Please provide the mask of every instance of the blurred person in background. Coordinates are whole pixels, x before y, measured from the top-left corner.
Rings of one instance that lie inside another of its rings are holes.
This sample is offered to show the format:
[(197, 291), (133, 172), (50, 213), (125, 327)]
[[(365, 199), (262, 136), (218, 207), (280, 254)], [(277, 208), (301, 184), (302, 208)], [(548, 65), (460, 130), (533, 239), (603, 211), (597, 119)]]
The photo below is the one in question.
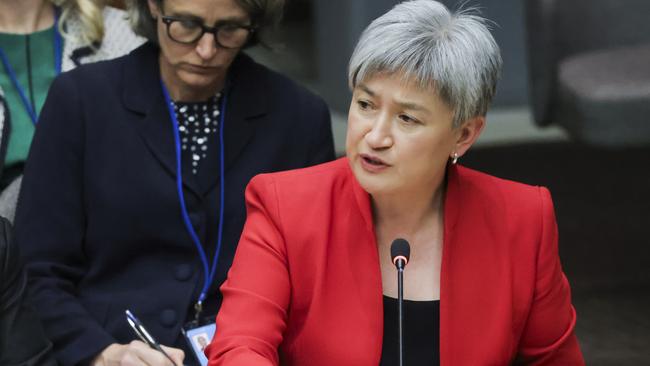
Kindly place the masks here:
[(29, 268), (31, 298), (53, 343), (56, 356), (63, 365), (93, 364), (170, 365), (171, 361), (136, 338), (125, 317), (126, 308), (137, 316), (178, 365), (196, 363), (185, 335), (212, 324), (221, 301), (218, 288), (226, 277), (245, 219), (244, 190), (251, 177), (260, 173), (304, 167), (332, 160), (334, 152), (329, 111), (324, 101), (289, 79), (255, 62), (241, 50), (262, 41), (267, 30), (279, 21), (284, 5), (282, 0), (139, 0), (128, 4), (135, 31), (150, 40), (126, 56), (115, 60), (86, 65), (59, 76), (53, 83), (41, 115), (27, 164), (16, 219), (16, 238)]
[(502, 66), (500, 51), (483, 18), (468, 11), (453, 13), (438, 1), (422, 0), (401, 3), (366, 27), (350, 60), (348, 78), (353, 93), (349, 111), (345, 158), (311, 168), (256, 176), (247, 188), (247, 220), (228, 279), (221, 288), (224, 302), (217, 317), (216, 334), (206, 352), (212, 366), (318, 365), (398, 365), (398, 294), (395, 265), (391, 260), (392, 241), (402, 237), (410, 242), (411, 256), (404, 273), (404, 365), (584, 365), (574, 330), (577, 315), (571, 304), (570, 287), (560, 265), (556, 222), (549, 190), (505, 180), (461, 166), (458, 162), (480, 135)]
[(0, 193), (0, 214), (13, 221), (24, 166), (39, 115), (51, 83), (59, 73), (70, 70), (81, 64), (113, 58), (124, 55), (142, 43), (144, 39), (136, 36), (129, 27), (123, 11), (107, 6), (103, 0), (0, 0)]

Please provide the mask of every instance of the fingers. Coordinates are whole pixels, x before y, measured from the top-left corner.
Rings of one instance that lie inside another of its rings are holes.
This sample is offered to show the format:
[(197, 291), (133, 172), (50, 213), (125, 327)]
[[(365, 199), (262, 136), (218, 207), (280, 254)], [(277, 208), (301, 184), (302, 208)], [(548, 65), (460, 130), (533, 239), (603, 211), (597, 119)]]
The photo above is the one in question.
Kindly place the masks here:
[(150, 347), (146, 344), (140, 341), (132, 341), (127, 347), (120, 363), (121, 366), (183, 366), (184, 352), (180, 349), (162, 346), (162, 347), (174, 362), (174, 364), (161, 352)]
[(174, 360), (174, 364), (177, 366), (183, 366), (184, 356), (185, 358), (184, 352), (183, 350), (176, 348), (169, 347), (165, 346), (162, 346), (163, 350)]
[(92, 360), (91, 366), (108, 366), (119, 365), (122, 359), (127, 346), (125, 345), (114, 343), (105, 348), (105, 349)]

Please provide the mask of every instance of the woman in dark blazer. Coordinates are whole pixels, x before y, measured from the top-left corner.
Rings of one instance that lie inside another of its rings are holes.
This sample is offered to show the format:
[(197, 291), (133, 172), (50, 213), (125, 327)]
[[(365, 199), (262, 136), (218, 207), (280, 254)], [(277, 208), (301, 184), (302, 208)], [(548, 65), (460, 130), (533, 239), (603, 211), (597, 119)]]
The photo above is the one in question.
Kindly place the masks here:
[[(10, 1), (0, 1), (0, 52), (5, 54), (7, 64), (0, 67), (0, 214), (13, 222), (25, 163), (35, 128), (33, 119), (39, 114), (49, 87), (58, 73), (68, 71), (82, 64), (112, 59), (126, 54), (143, 43), (145, 39), (137, 36), (130, 28), (124, 11), (107, 6), (104, 1), (90, 0), (29, 0), (20, 2), (20, 6)], [(29, 97), (27, 105), (20, 97), (21, 89)], [(16, 84), (12, 83), (10, 69), (16, 79)]]
[[(333, 146), (328, 109), (322, 100), (291, 81), (260, 65), (239, 50), (250, 43), (280, 9), (281, 1), (216, 0), (166, 0), (141, 2), (140, 22), (149, 22), (159, 45), (149, 42), (123, 58), (81, 67), (59, 77), (53, 84), (39, 122), (26, 170), (16, 221), (16, 238), (28, 262), (32, 298), (62, 365), (89, 364), (102, 365), (120, 361), (138, 364), (172, 364), (165, 358), (136, 339), (124, 316), (126, 308), (133, 312), (161, 344), (173, 347), (168, 353), (180, 364), (185, 343), (180, 328), (196, 317), (213, 319), (222, 300), (217, 289), (226, 277), (245, 218), (244, 187), (255, 174), (308, 166), (333, 159)], [(192, 358), (186, 355), (184, 363), (192, 363)]]
[(495, 90), (501, 63), (500, 51), (481, 17), (463, 12), (452, 14), (438, 1), (422, 0), (401, 3), (371, 24), (364, 32), (350, 60), (349, 79), (353, 94), (348, 119), (347, 158), (305, 169), (258, 176), (251, 181), (246, 194), (248, 216), (229, 276), (222, 287), (223, 303), (217, 318), (217, 332), (206, 352), (212, 366), (310, 365), (399, 365), (396, 268), (391, 259), (391, 245), (397, 237), (410, 241), (411, 255), (404, 273), (404, 365), (580, 365), (584, 364), (574, 332), (576, 315), (571, 303), (569, 286), (560, 266), (556, 223), (550, 194), (547, 189), (499, 179), (458, 165), (457, 161), (473, 145), (484, 126), (487, 109)]

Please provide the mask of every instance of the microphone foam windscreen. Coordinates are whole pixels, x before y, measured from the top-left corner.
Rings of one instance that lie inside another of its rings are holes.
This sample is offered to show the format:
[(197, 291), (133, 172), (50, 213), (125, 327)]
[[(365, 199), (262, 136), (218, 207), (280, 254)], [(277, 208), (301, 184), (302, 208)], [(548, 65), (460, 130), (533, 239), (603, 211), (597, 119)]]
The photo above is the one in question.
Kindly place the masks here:
[(390, 248), (391, 254), (391, 259), (394, 261), (396, 257), (401, 256), (405, 257), (407, 262), (408, 262), (410, 255), (410, 245), (405, 239), (399, 238), (393, 241)]

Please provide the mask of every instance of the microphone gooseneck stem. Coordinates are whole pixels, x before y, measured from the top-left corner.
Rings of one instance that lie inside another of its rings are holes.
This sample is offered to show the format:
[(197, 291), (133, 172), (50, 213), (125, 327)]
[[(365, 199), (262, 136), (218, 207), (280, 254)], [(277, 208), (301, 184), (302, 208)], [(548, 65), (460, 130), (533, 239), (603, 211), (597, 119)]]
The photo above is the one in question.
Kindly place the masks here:
[(398, 331), (399, 353), (399, 366), (403, 366), (403, 305), (403, 268), (399, 268), (397, 272), (398, 272)]

